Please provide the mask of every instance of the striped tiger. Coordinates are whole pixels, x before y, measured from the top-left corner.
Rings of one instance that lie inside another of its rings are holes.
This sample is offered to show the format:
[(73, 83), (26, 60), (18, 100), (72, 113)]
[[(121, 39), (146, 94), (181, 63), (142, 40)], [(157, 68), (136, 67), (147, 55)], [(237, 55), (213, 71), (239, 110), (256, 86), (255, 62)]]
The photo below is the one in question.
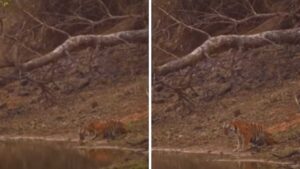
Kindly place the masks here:
[(115, 139), (116, 137), (127, 133), (127, 131), (125, 127), (125, 124), (119, 121), (114, 120), (104, 121), (95, 120), (80, 128), (79, 133), (79, 141), (83, 141), (84, 140), (86, 136), (92, 136), (92, 140), (94, 140), (100, 136), (105, 139)]
[(254, 146), (258, 146), (271, 145), (277, 142), (273, 139), (271, 134), (264, 130), (264, 128), (261, 124), (253, 123), (248, 122), (240, 120), (235, 120), (228, 123), (223, 124), (223, 127), (225, 135), (228, 135), (233, 134), (237, 136), (237, 147), (233, 150), (236, 151), (244, 151), (249, 149)]

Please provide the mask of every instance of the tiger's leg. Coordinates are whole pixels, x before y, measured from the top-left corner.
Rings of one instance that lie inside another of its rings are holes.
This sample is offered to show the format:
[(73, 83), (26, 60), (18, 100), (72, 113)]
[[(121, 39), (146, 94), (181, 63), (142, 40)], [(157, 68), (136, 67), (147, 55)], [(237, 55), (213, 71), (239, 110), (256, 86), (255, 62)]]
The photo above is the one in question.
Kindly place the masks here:
[(249, 144), (251, 140), (251, 137), (249, 136), (245, 136), (243, 140), (243, 142), (242, 151), (246, 151), (250, 149), (252, 148), (248, 146), (250, 145)]
[(242, 143), (241, 137), (237, 135), (237, 147), (233, 150), (234, 152), (239, 151), (239, 150), (241, 146), (241, 141)]
[(243, 151), (245, 147), (246, 141), (245, 137), (242, 137), (241, 140), (241, 146), (239, 150), (239, 151)]
[(111, 139), (115, 139), (117, 135), (117, 132), (115, 128), (114, 128), (112, 132), (112, 134)]
[(79, 131), (79, 142), (85, 141), (84, 140), (86, 135), (86, 131), (84, 129), (80, 128)]
[(93, 134), (93, 136), (91, 140), (94, 140), (99, 137), (99, 133), (94, 131)]

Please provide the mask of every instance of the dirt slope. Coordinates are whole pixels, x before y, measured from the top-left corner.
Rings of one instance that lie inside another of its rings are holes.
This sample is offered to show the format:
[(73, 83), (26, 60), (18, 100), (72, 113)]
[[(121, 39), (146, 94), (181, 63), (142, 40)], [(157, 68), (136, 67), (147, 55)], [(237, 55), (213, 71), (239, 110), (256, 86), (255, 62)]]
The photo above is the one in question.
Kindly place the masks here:
[[(133, 44), (125, 43), (117, 46), (99, 47), (92, 46), (80, 48), (68, 54), (64, 58), (45, 66), (24, 74), (7, 85), (0, 84), (0, 135), (51, 136), (61, 136), (72, 139), (78, 138), (78, 129), (90, 121), (95, 119), (104, 120), (114, 119), (124, 121), (130, 132), (125, 139), (113, 141), (108, 144), (128, 145), (133, 141), (138, 146), (146, 148), (147, 144), (139, 145), (139, 141), (147, 139), (148, 128), (147, 121), (148, 114), (147, 109), (148, 98), (147, 93), (148, 88), (147, 81), (148, 68), (147, 44)], [(147, 24), (146, 1), (134, 1), (130, 0), (118, 3), (109, 1), (87, 1), (83, 3), (73, 0), (62, 3), (55, 1), (43, 1), (33, 6), (24, 6), (28, 12), (50, 25), (65, 25), (59, 28), (63, 29), (73, 35), (84, 34), (106, 34), (145, 28)], [(37, 31), (31, 34), (24, 34), (24, 44), (31, 45), (37, 52), (46, 53), (52, 50), (67, 38), (56, 32), (38, 27)], [(77, 21), (76, 17), (70, 20), (71, 13), (76, 9), (80, 7), (78, 14), (91, 20), (100, 20), (106, 17), (107, 13), (114, 15), (131, 15), (123, 19), (110, 20), (106, 18), (104, 23), (93, 25), (91, 30), (88, 24), (83, 24)], [(9, 27), (19, 28), (15, 26), (24, 20), (18, 21), (19, 15), (25, 15), (12, 4), (8, 9), (12, 12), (5, 21), (5, 30), (13, 35), (15, 30)], [(13, 51), (5, 49), (15, 42), (1, 44), (0, 53), (2, 60)], [(34, 55), (19, 46), (19, 55), (22, 61), (30, 59)], [(26, 15), (23, 18), (26, 23), (25, 29), (35, 24), (33, 18)], [(1, 81), (12, 71), (8, 68), (0, 70)], [(59, 14), (60, 17), (53, 17), (52, 13)], [(37, 45), (29, 44), (28, 40)], [(73, 6), (67, 5), (73, 2)], [(41, 36), (39, 31), (44, 32)], [(140, 17), (130, 17), (134, 15)], [(7, 40), (2, 42), (10, 42)]]
[[(300, 146), (300, 124), (299, 119), (300, 108), (295, 99), (299, 97), (300, 91), (300, 73), (298, 69), (300, 65), (300, 55), (299, 46), (278, 46), (270, 45), (265, 47), (248, 50), (241, 50), (231, 49), (213, 56), (195, 66), (173, 73), (161, 78), (154, 82), (153, 103), (153, 137), (154, 147), (161, 147), (203, 149), (210, 151), (232, 151), (236, 143), (235, 139), (225, 136), (222, 129), (222, 123), (237, 119), (242, 119), (251, 122), (261, 123), (272, 133), (279, 144), (260, 150), (265, 155), (272, 156), (270, 152), (279, 153), (295, 149)], [(185, 47), (178, 49), (181, 45), (199, 45), (204, 41), (197, 37), (197, 33), (192, 31), (193, 37), (183, 34), (191, 31), (181, 25), (176, 25), (161, 32), (167, 32), (170, 38), (163, 43), (161, 39), (165, 37), (160, 31), (157, 31), (158, 36), (155, 43), (160, 44), (163, 48), (179, 57), (189, 52)], [(163, 7), (171, 15), (187, 24), (193, 19), (200, 18), (200, 13), (206, 10), (197, 5), (193, 7), (185, 6), (178, 1), (171, 10), (162, 4), (158, 4), (156, 10)], [(285, 25), (280, 18), (276, 17), (256, 22), (244, 27), (239, 27), (238, 34), (250, 34), (269, 30), (282, 29)], [(171, 55), (156, 49), (153, 54), (157, 65), (173, 59)], [(213, 35), (233, 33), (226, 27), (219, 26), (215, 29), (203, 28)], [(276, 1), (269, 7), (274, 10), (286, 10), (290, 8), (287, 4), (283, 4)], [(162, 18), (168, 20), (160, 23), (172, 24), (169, 17), (161, 11)], [(259, 10), (265, 10), (262, 4), (258, 4)], [(179, 47), (175, 50), (166, 46), (170, 43), (172, 47)], [(212, 0), (209, 7), (215, 7)], [(172, 42), (171, 38), (178, 38)], [(195, 20), (194, 25), (200, 21)], [(178, 33), (179, 28), (183, 30)], [(235, 11), (237, 15), (240, 13)]]

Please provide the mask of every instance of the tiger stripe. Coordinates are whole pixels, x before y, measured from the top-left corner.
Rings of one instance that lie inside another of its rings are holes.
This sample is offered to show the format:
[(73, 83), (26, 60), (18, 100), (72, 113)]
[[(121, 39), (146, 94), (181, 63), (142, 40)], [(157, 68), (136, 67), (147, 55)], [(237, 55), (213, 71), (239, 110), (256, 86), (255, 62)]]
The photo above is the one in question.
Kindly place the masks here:
[(271, 134), (266, 131), (265, 130), (263, 126), (263, 125), (256, 123), (248, 122), (240, 120), (234, 120), (232, 121), (224, 124), (223, 127), (225, 135), (228, 135), (233, 134), (237, 136), (237, 147), (233, 150), (236, 151), (243, 151), (248, 149), (254, 146), (258, 146), (269, 145), (276, 143), (277, 142), (273, 139)]

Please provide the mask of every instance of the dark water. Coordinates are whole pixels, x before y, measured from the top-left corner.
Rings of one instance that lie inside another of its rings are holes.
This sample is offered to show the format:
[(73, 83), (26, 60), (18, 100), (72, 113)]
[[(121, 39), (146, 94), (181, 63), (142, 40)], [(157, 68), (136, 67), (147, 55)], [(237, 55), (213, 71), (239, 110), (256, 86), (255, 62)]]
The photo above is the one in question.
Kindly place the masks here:
[(0, 142), (0, 169), (97, 169), (114, 165), (114, 166), (128, 162), (136, 160), (146, 160), (146, 155), (140, 153), (136, 153), (131, 151), (115, 150), (108, 149), (86, 150), (80, 150), (69, 147), (65, 145), (51, 144), (47, 143), (27, 142), (19, 142)]
[(130, 161), (131, 160), (142, 159), (139, 157), (143, 156), (146, 157), (143, 154), (130, 151), (119, 150), (105, 149), (91, 149), (89, 150), (82, 150), (85, 156), (89, 158), (91, 160), (95, 162), (99, 165), (97, 166), (109, 166), (113, 164), (116, 164)]
[(152, 162), (153, 168), (154, 169), (288, 169), (288, 167), (286, 166), (282, 166), (278, 165), (261, 163), (250, 162), (222, 161), (224, 162), (218, 161), (215, 160), (225, 159), (229, 159), (229, 157), (221, 156), (210, 155), (196, 154), (187, 153), (165, 152), (153, 152)]

